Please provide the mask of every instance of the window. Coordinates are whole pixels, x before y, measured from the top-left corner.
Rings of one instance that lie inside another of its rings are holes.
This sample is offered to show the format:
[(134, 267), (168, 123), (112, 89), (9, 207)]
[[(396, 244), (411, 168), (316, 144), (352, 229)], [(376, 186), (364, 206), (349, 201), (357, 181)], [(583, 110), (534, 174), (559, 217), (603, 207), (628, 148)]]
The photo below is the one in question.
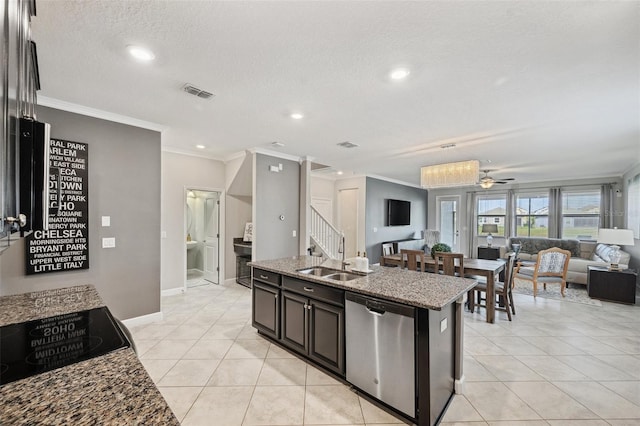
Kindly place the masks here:
[(579, 190), (574, 191), (563, 191), (562, 196), (562, 238), (581, 239), (586, 239), (593, 240), (597, 239), (600, 220), (600, 199), (601, 195), (599, 190)]
[(481, 229), (483, 224), (494, 224), (498, 225), (498, 233), (492, 235), (497, 236), (505, 236), (506, 210), (506, 194), (497, 194), (495, 195), (482, 195), (477, 197), (477, 224), (476, 235), (483, 235)]
[(516, 198), (516, 236), (537, 237), (548, 237), (549, 207), (549, 196), (547, 192), (537, 192), (535, 193), (518, 194)]

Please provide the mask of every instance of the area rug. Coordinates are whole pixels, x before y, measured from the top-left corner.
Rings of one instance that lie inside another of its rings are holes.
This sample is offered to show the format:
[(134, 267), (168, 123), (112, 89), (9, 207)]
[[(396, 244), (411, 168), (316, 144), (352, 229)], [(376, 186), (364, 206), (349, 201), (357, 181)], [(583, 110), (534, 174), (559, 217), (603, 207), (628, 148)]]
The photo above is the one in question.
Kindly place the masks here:
[[(600, 300), (590, 298), (587, 293), (586, 286), (578, 285), (573, 285), (565, 290), (565, 297), (562, 297), (560, 290), (560, 285), (556, 284), (548, 284), (546, 291), (541, 283), (538, 286), (537, 297), (552, 299), (576, 303), (586, 304), (596, 306), (602, 306)], [(514, 293), (533, 296), (533, 284), (532, 282), (515, 278), (515, 285), (513, 289)]]

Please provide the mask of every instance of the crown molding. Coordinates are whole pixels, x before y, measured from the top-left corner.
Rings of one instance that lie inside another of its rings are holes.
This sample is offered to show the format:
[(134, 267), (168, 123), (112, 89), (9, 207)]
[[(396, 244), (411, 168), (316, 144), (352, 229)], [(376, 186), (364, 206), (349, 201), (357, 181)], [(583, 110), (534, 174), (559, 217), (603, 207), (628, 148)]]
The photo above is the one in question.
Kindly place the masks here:
[(393, 183), (420, 189), (426, 189), (421, 186), (417, 184), (407, 182), (395, 179), (382, 176), (369, 174), (365, 176), (368, 177)]
[(260, 154), (267, 155), (292, 161), (301, 162), (301, 157), (269, 150), (267, 149), (261, 148), (257, 147), (259, 148), (253, 148), (250, 150), (252, 153), (256, 153)]
[(197, 152), (189, 150), (168, 146), (162, 146), (160, 151), (167, 152), (176, 154), (208, 159), (223, 162), (224, 164), (225, 160), (221, 158), (214, 155), (210, 155), (205, 152)]
[(163, 125), (126, 116), (73, 103), (43, 96), (37, 96), (37, 104), (41, 106), (48, 107), (92, 117), (150, 130), (161, 132), (167, 130), (168, 126)]

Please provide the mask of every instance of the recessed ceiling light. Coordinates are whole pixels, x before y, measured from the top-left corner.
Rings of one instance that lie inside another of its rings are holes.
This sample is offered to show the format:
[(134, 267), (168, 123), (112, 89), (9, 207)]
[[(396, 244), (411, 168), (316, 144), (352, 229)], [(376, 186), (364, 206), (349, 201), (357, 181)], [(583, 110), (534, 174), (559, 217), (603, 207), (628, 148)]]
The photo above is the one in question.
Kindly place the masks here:
[(132, 45), (128, 45), (127, 49), (130, 55), (136, 59), (142, 61), (147, 62), (151, 61), (155, 59), (155, 54), (150, 50), (140, 46)]
[(197, 147), (195, 148), (201, 149), (205, 149), (206, 147), (206, 146), (199, 144), (195, 146)]
[(293, 119), (299, 120), (305, 117), (304, 116), (302, 113), (295, 112), (297, 113), (293, 113), (289, 116)]
[(406, 78), (410, 73), (409, 69), (403, 68), (397, 68), (390, 73), (390, 78), (394, 80), (401, 80)]
[(336, 174), (338, 175), (342, 175), (343, 173), (343, 171), (337, 171)]

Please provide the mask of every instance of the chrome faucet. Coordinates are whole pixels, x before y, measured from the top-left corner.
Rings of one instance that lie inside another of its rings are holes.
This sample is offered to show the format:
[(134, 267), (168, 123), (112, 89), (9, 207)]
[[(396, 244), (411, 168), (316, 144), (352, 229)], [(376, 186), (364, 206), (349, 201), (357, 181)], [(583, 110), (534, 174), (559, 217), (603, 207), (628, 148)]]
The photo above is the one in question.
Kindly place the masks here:
[(337, 252), (342, 254), (341, 264), (342, 266), (342, 270), (346, 270), (346, 266), (350, 265), (350, 263), (345, 260), (346, 255), (346, 251), (345, 240), (344, 232), (341, 232), (341, 241)]

